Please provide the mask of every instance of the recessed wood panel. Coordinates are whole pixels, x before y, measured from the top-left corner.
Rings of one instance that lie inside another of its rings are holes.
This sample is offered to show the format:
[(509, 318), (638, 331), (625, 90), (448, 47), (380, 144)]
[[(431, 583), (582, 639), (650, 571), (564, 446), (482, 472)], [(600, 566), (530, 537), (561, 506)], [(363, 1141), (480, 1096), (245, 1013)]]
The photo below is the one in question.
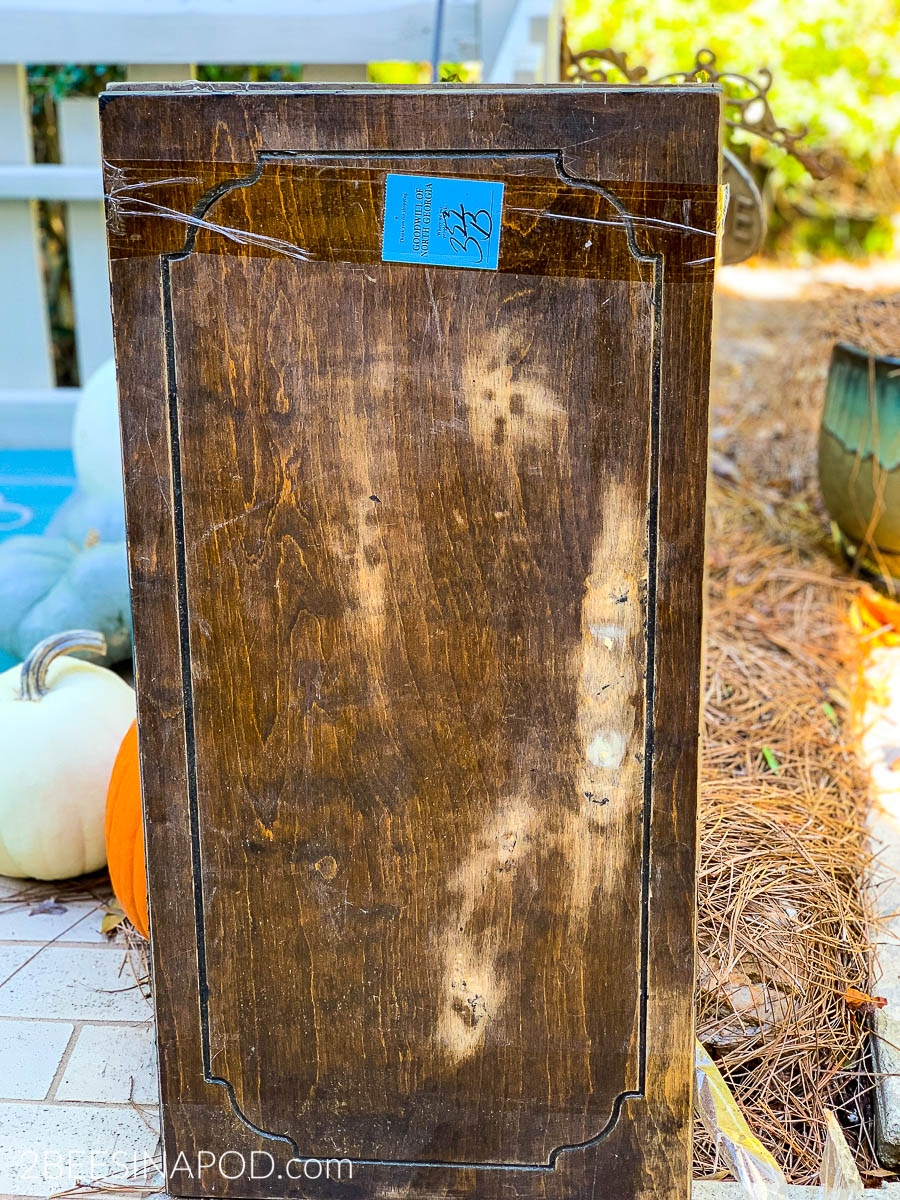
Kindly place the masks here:
[[(694, 842), (706, 372), (715, 211), (718, 98), (712, 91), (342, 92), (308, 89), (250, 94), (114, 91), (104, 111), (113, 288), (122, 407), (168, 1187), (176, 1195), (411, 1194), (685, 1196), (688, 1179)], [(388, 172), (504, 183), (498, 270), (475, 271), (380, 260)], [(188, 1169), (202, 1149), (271, 1155), (271, 1175)], [(288, 1159), (350, 1159), (353, 1179), (290, 1182)], [(649, 103), (663, 143), (621, 129)]]

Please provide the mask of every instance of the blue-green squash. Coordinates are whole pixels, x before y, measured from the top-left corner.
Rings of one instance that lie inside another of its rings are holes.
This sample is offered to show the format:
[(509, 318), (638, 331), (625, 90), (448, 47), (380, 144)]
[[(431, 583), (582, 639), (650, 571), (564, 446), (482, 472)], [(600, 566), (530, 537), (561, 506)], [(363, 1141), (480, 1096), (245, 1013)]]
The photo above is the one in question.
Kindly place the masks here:
[(42, 536), (18, 536), (0, 543), (0, 649), (16, 659), (24, 659), (33, 646), (48, 636), (70, 628), (96, 629), (106, 637), (107, 651), (102, 661), (110, 664), (127, 658), (131, 655), (131, 618), (125, 542), (99, 543), (80, 549), (65, 539)]

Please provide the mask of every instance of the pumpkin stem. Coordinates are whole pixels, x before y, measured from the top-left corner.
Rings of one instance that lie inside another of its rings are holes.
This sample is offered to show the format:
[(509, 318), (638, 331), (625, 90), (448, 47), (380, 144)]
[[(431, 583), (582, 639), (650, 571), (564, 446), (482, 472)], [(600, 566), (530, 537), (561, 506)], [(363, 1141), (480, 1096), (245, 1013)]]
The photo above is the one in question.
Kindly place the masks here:
[(49, 666), (60, 655), (83, 651), (89, 651), (101, 655), (106, 653), (106, 639), (102, 633), (89, 630), (68, 630), (45, 638), (34, 647), (21, 666), (20, 698), (24, 700), (37, 701), (48, 692), (46, 677)]

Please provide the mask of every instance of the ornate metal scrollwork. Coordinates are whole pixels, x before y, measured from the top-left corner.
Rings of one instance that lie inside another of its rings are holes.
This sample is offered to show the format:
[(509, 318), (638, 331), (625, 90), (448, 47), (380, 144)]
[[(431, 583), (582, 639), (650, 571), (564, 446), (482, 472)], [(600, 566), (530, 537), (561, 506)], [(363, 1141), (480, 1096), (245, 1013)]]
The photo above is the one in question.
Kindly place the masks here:
[[(809, 132), (805, 126), (794, 133), (778, 124), (771, 109), (768, 96), (774, 78), (768, 68), (760, 68), (757, 78), (736, 71), (720, 70), (716, 65), (716, 54), (708, 49), (698, 50), (691, 70), (671, 72), (649, 80), (646, 66), (629, 64), (627, 55), (611, 48), (589, 49), (574, 53), (563, 38), (561, 67), (563, 78), (574, 81), (615, 84), (621, 80), (609, 76), (617, 72), (627, 83), (648, 84), (710, 82), (722, 83), (726, 125), (762, 138), (796, 159), (815, 179), (823, 179), (828, 172), (814, 154), (800, 145)], [(727, 146), (723, 151), (723, 182), (729, 186), (730, 197), (721, 246), (721, 261), (726, 264), (743, 261), (761, 248), (766, 230), (763, 202), (756, 184), (746, 167)]]
[(562, 52), (563, 78), (588, 82), (616, 83), (609, 76), (611, 67), (621, 73), (627, 82), (654, 84), (668, 83), (717, 82), (725, 85), (723, 99), (726, 111), (725, 122), (729, 127), (742, 130), (772, 143), (796, 159), (816, 179), (825, 178), (827, 171), (813, 153), (799, 145), (809, 132), (807, 126), (793, 132), (777, 124), (767, 96), (774, 80), (769, 68), (760, 67), (757, 78), (739, 72), (718, 69), (715, 52), (705, 48), (696, 53), (694, 64), (690, 70), (672, 72), (648, 80), (648, 69), (643, 66), (629, 66), (626, 55), (611, 48), (589, 49), (574, 54), (564, 41)]

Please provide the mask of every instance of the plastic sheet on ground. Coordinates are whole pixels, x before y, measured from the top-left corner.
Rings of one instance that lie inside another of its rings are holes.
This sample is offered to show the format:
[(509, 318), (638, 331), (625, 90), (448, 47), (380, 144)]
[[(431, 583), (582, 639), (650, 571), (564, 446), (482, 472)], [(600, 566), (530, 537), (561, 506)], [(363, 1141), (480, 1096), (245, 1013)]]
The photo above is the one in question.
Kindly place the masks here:
[[(734, 1176), (742, 1185), (749, 1200), (789, 1200), (786, 1180), (775, 1160), (751, 1131), (723, 1077), (706, 1050), (698, 1041), (696, 1045), (695, 1062), (696, 1093), (695, 1102), (697, 1115), (715, 1144), (717, 1152)], [(844, 1200), (837, 1195), (826, 1200)]]

